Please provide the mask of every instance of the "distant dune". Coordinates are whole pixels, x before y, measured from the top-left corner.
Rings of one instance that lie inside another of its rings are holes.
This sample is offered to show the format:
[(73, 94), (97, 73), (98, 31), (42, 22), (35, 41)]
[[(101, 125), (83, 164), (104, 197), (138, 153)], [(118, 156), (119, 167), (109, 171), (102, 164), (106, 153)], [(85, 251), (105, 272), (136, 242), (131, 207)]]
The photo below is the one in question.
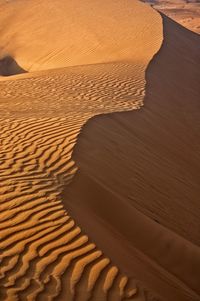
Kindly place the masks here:
[(28, 300), (107, 301), (131, 300), (146, 301), (199, 301), (200, 256), (198, 231), (200, 227), (198, 198), (200, 190), (199, 173), (199, 81), (199, 37), (161, 15), (146, 4), (133, 0), (87, 0), (83, 1), (61, 0), (48, 1), (30, 0), (0, 0), (0, 23), (1, 27), (0, 44), (0, 163), (0, 301)]
[(165, 14), (174, 20), (190, 30), (200, 34), (200, 1), (198, 0), (142, 0), (145, 2), (149, 3), (157, 10)]
[[(86, 0), (81, 6), (78, 0), (72, 1), (56, 0), (52, 1), (46, 0), (41, 1), (37, 0), (32, 1), (20, 0), (8, 1), (1, 0), (0, 18), (2, 27), (0, 41), (0, 57), (9, 56), (13, 57), (20, 67), (28, 71), (52, 69), (61, 67), (127, 61), (132, 59), (147, 62), (150, 54), (154, 53), (159, 47), (159, 42), (160, 27), (156, 26), (160, 17), (153, 12), (149, 13), (149, 9), (145, 6), (135, 1), (133, 9), (129, 9), (132, 5), (127, 0), (120, 3), (120, 1), (104, 1), (101, 6), (99, 1)], [(149, 36), (156, 36), (150, 41)], [(140, 16), (145, 14), (145, 20)]]

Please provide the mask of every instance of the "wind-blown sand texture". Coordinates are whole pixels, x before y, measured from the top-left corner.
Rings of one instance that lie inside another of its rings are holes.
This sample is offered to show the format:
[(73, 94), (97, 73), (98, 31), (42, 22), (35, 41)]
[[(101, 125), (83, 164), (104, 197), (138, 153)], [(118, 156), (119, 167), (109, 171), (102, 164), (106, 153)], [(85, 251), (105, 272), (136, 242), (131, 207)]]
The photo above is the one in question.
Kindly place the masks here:
[[(163, 45), (146, 70), (146, 89), (144, 103), (144, 107), (139, 111), (112, 114), (94, 118), (85, 125), (76, 145), (73, 157), (80, 168), (78, 173), (71, 185), (66, 189), (64, 201), (66, 206), (90, 236), (96, 240), (99, 246), (109, 254), (128, 275), (136, 275), (145, 286), (156, 292), (165, 300), (200, 300), (200, 288), (199, 284), (200, 274), (200, 232), (199, 207), (200, 185), (199, 173), (200, 167), (200, 121), (199, 117), (200, 103), (200, 70), (199, 65), (200, 37), (185, 29), (163, 15), (164, 37)], [(94, 151), (88, 156), (89, 148)], [(96, 227), (97, 231), (93, 233), (92, 229)]]
[[(71, 158), (74, 145), (81, 126), (91, 117), (97, 114), (134, 109), (140, 107), (144, 96), (145, 70), (148, 63), (162, 43), (162, 28), (160, 16), (146, 5), (135, 2), (126, 1), (122, 4), (118, 1), (103, 2), (87, 1), (81, 7), (79, 1), (42, 1), (14, 1), (1, 4), (1, 25), (6, 24), (3, 28), (1, 36), (2, 75), (19, 73), (23, 70), (30, 71), (60, 68), (56, 70), (26, 74), (0, 83), (1, 114), (1, 215), (1, 300), (121, 300), (130, 299), (137, 291), (135, 283), (128, 279), (83, 233), (63, 208), (61, 194), (64, 187), (70, 182), (76, 171), (75, 163)], [(146, 16), (141, 19), (141, 14)]]
[[(177, 120), (181, 127), (173, 127), (174, 117), (167, 112), (174, 112), (166, 98), (173, 95), (170, 85), (175, 82), (171, 77), (171, 69), (163, 70), (163, 54), (168, 57), (170, 43), (165, 44), (166, 36), (175, 31), (173, 41), (180, 35), (182, 43), (191, 39), (190, 50), (199, 44), (197, 38), (168, 20), (163, 23), (161, 16), (148, 5), (132, 0), (87, 1), (57, 0), (52, 1), (20, 0), (6, 1), (0, 0), (0, 15), (1, 32), (0, 41), (0, 75), (1, 140), (0, 193), (0, 250), (0, 300), (58, 300), (93, 301), (144, 300), (168, 300), (172, 301), (199, 300), (198, 281), (199, 277), (198, 218), (198, 207), (195, 202), (189, 209), (188, 219), (194, 223), (190, 229), (180, 224), (186, 209), (169, 219), (164, 210), (165, 200), (161, 199), (163, 210), (154, 204), (151, 189), (144, 185), (142, 177), (148, 176), (148, 163), (145, 170), (146, 154), (152, 154), (156, 166), (161, 171), (157, 153), (151, 151), (155, 136), (158, 141), (158, 153), (160, 153), (160, 141), (168, 115), (171, 121), (169, 141), (176, 141), (177, 134), (186, 128), (187, 123)], [(191, 88), (191, 104), (186, 103), (190, 114), (187, 122), (194, 122), (194, 134), (191, 127), (191, 143), (197, 142), (189, 155), (196, 151), (191, 169), (194, 176), (198, 167), (198, 130), (197, 91), (198, 68), (196, 60), (198, 50), (198, 46), (185, 66), (189, 70), (185, 80), (189, 80), (193, 71), (192, 86), (186, 86), (174, 99), (175, 110), (179, 110), (179, 96), (187, 97)], [(188, 190), (183, 204), (187, 207), (191, 191), (199, 189), (198, 180)], [(169, 63), (175, 70), (174, 79), (181, 70), (173, 64), (176, 56), (173, 51)], [(78, 140), (74, 155), (73, 150), (82, 127), (92, 116), (103, 115), (88, 122)], [(174, 158), (168, 164), (168, 151), (165, 155), (169, 169), (173, 168)], [(166, 95), (163, 84), (167, 76), (169, 82)], [(142, 137), (142, 144), (136, 145), (136, 137)], [(143, 104), (146, 97), (147, 107), (137, 111)], [(143, 125), (139, 119), (140, 114), (147, 123)], [(103, 114), (135, 110), (129, 113)], [(172, 199), (168, 212), (173, 212)], [(158, 125), (161, 132), (153, 133)], [(185, 146), (185, 139), (178, 150)], [(158, 69), (153, 71), (154, 61)], [(182, 60), (181, 55), (178, 62), (180, 67)], [(176, 188), (181, 191), (183, 184)], [(25, 74), (4, 77), (21, 73)], [(181, 204), (177, 202), (175, 209)], [(161, 192), (166, 188), (161, 186)]]

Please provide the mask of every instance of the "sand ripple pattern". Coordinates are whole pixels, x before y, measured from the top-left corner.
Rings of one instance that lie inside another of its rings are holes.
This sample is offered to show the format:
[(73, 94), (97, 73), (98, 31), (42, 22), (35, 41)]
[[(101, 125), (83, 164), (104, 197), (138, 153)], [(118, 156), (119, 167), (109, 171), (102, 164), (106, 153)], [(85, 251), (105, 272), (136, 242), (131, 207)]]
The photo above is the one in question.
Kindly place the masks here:
[(134, 299), (136, 291), (135, 286), (88, 238), (81, 230), (63, 208), (61, 196), (62, 189), (71, 181), (77, 170), (75, 163), (71, 158), (74, 145), (83, 124), (91, 117), (98, 114), (138, 108), (142, 104), (143, 92), (143, 73), (137, 71), (141, 67), (118, 64), (95, 66), (72, 68), (67, 70), (38, 75), (11, 81), (0, 82), (0, 95), (1, 111), (5, 117), (0, 119), (0, 241), (0, 300), (12, 301), (19, 300), (73, 300), (80, 301), (93, 300), (97, 301)]
[(113, 64), (104, 64), (83, 66), (63, 68), (56, 71), (40, 72), (31, 73), (27, 75), (18, 77), (20, 80), (4, 81), (0, 81), (0, 109), (3, 116), (42, 116), (67, 116), (84, 116), (93, 116), (97, 114), (128, 110), (139, 108), (142, 104), (144, 93), (144, 81), (145, 65), (136, 62), (136, 64), (127, 64), (123, 63)]

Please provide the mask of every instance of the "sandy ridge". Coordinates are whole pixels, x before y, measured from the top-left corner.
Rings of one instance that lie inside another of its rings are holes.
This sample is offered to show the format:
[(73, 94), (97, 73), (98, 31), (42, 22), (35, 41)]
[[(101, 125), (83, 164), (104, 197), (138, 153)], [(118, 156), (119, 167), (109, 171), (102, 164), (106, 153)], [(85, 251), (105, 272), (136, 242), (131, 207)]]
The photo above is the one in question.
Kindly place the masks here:
[[(9, 301), (18, 300), (54, 300), (114, 300), (155, 300), (156, 296), (138, 291), (136, 283), (123, 274), (81, 231), (74, 221), (63, 208), (61, 195), (64, 186), (70, 183), (77, 169), (72, 158), (72, 152), (81, 128), (88, 119), (98, 114), (137, 109), (143, 104), (146, 67), (162, 43), (162, 25), (160, 16), (149, 7), (135, 1), (125, 1), (123, 5), (118, 1), (104, 1), (109, 15), (110, 10), (117, 15), (117, 22), (106, 18), (107, 30), (100, 39), (101, 27), (97, 27), (97, 31), (94, 35), (82, 30), (80, 24), (73, 28), (71, 36), (75, 45), (75, 50), (62, 44), (63, 39), (62, 32), (57, 47), (51, 37), (58, 34), (61, 10), (55, 10), (52, 20), (58, 23), (48, 37), (50, 23), (48, 22), (51, 6), (45, 16), (41, 13), (49, 2), (43, 1), (39, 15), (33, 15), (34, 8), (38, 10), (39, 1), (29, 1), (26, 9), (18, 14), (25, 1), (19, 0), (15, 2), (4, 3), (0, 16), (2, 23), (9, 25), (2, 32), (0, 43), (6, 46), (1, 53), (2, 57), (9, 55), (25, 70), (40, 70), (64, 67), (68, 67), (50, 72), (46, 71), (12, 78), (13, 80), (0, 81), (0, 101), (1, 111), (4, 117), (0, 119), (1, 125), (1, 210), (0, 217), (1, 238), (0, 245), (2, 250), (1, 257), (1, 299)], [(76, 1), (60, 1), (63, 11), (77, 7), (76, 14), (80, 14), (82, 22), (92, 18), (93, 14), (83, 15)], [(85, 1), (85, 9), (100, 9), (98, 1)], [(121, 22), (122, 26), (116, 34), (116, 39), (110, 39), (113, 23), (117, 24)], [(30, 30), (39, 44), (45, 35), (46, 47), (39, 45), (30, 43)], [(80, 44), (80, 37), (88, 40), (83, 47), (77, 46), (75, 30)], [(15, 28), (21, 35), (12, 32), (12, 22), (18, 25)], [(101, 38), (108, 47), (102, 50)], [(39, 31), (41, 20), (44, 24), (43, 32)], [(98, 36), (98, 46), (93, 47)], [(12, 45), (6, 42), (12, 38)], [(125, 11), (129, 13), (124, 20)], [(88, 66), (69, 66), (83, 64)], [(116, 4), (114, 12), (111, 8)], [(27, 18), (28, 14), (35, 18)]]
[[(149, 287), (158, 293), (165, 300), (199, 300), (200, 255), (199, 246), (199, 209), (198, 202), (200, 190), (199, 176), (199, 143), (200, 139), (199, 106), (200, 87), (199, 82), (199, 36), (192, 33), (163, 15), (164, 35), (163, 45), (146, 70), (146, 78), (147, 82), (144, 107), (140, 111), (119, 113), (94, 117), (84, 127), (74, 151), (74, 157), (80, 169), (72, 184), (66, 188), (65, 197), (65, 202), (73, 216), (77, 218), (85, 230), (89, 233), (91, 226), (87, 223), (88, 216), (93, 217), (92, 221), (98, 230), (96, 238), (101, 246), (129, 275), (136, 273), (137, 277)], [(118, 253), (114, 252), (107, 242), (112, 236), (112, 246), (118, 246)], [(92, 148), (94, 153), (89, 157), (85, 154)], [(114, 206), (115, 216), (111, 213)], [(132, 224), (132, 231), (128, 230)]]

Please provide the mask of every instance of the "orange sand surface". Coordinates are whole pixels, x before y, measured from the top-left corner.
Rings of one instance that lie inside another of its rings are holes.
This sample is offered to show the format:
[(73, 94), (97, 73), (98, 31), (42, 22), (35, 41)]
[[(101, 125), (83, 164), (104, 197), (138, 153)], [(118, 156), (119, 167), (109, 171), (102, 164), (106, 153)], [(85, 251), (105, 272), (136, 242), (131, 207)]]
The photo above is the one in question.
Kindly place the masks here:
[(200, 1), (198, 0), (148, 0), (144, 0), (144, 2), (150, 3), (155, 9), (165, 14), (174, 20), (190, 30), (200, 34)]
[(200, 238), (199, 204), (200, 186), (199, 176), (200, 166), (200, 120), (199, 116), (200, 98), (200, 37), (189, 31), (153, 9), (147, 4), (133, 0), (83, 0), (42, 0), (0, 0), (0, 111), (0, 301), (64, 300), (69, 301), (119, 301), (123, 300), (150, 301), (200, 301)]

